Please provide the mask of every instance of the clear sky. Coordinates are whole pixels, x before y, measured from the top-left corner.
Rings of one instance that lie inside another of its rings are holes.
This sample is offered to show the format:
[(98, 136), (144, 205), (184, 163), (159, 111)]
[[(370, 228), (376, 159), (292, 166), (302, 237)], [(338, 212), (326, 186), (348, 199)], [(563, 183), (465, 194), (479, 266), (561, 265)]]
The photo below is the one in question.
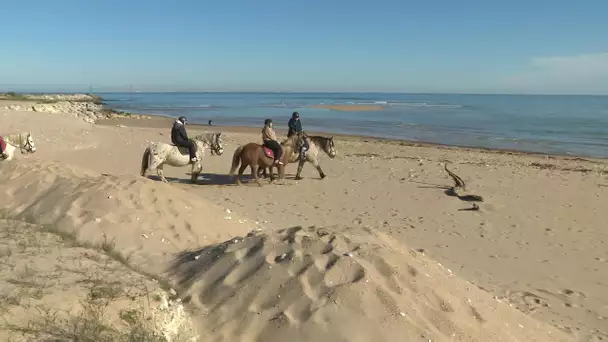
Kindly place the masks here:
[(166, 1), (150, 0), (32, 0), (10, 1), (0, 2), (0, 89), (29, 90), (85, 90), (92, 84), (95, 90), (128, 90), (131, 83), (134, 90), (285, 91), (346, 91), (504, 93), (583, 93), (608, 94), (608, 0), (508, 0), (431, 0), (427, 1), (387, 0), (312, 0), (300, 1), (280, 0)]

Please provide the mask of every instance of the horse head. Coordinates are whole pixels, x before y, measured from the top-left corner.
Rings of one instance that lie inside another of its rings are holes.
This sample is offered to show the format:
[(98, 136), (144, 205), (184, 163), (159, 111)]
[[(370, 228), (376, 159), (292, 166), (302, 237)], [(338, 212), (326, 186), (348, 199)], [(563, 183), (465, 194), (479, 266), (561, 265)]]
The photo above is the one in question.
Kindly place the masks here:
[(194, 138), (197, 140), (202, 141), (205, 145), (209, 146), (212, 155), (222, 155), (224, 151), (223, 145), (222, 134), (220, 131), (215, 133), (209, 133), (198, 135)]
[(15, 146), (18, 146), (22, 153), (36, 153), (36, 147), (31, 133), (27, 132), (16, 134), (11, 134), (5, 137), (4, 138), (6, 142)]
[(214, 154), (218, 155), (218, 156), (223, 154), (224, 150), (223, 145), (222, 134), (223, 133), (219, 132), (217, 133), (213, 133), (212, 136), (210, 145), (211, 153)]
[(335, 158), (337, 154), (337, 151), (335, 147), (334, 141), (334, 137), (311, 136), (306, 136), (323, 150), (331, 159)]
[(323, 148), (330, 158), (335, 158), (337, 154), (337, 151), (334, 144), (334, 136), (327, 138), (325, 146)]

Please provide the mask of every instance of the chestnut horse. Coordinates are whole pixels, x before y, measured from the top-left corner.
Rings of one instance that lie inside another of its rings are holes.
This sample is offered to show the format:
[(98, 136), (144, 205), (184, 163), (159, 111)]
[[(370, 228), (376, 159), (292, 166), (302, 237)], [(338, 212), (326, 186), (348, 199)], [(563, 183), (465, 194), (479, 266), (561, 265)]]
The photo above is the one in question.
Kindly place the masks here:
[[(273, 167), (278, 166), (279, 179), (284, 179), (285, 173), (285, 165), (274, 165), (274, 158), (266, 153), (266, 148), (259, 144), (255, 143), (250, 143), (243, 146), (239, 146), (235, 151), (232, 160), (232, 164), (230, 172), (230, 176), (234, 176), (236, 169), (240, 166), (236, 180), (236, 185), (241, 185), (240, 178), (248, 165), (256, 182), (261, 186), (261, 184), (258, 173), (259, 168), (270, 168), (270, 181), (273, 182)], [(294, 154), (298, 154), (302, 141), (301, 135), (294, 135), (281, 143), (283, 150), (283, 154), (280, 160), (286, 165), (288, 161)]]

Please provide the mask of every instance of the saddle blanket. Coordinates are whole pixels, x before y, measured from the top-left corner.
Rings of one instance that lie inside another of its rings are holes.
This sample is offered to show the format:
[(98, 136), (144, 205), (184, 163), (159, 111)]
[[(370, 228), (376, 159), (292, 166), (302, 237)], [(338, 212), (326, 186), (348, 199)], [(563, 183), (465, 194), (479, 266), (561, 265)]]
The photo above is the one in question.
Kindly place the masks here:
[(270, 148), (266, 147), (264, 147), (265, 155), (269, 158), (274, 158), (274, 153)]
[(6, 148), (6, 143), (2, 137), (0, 135), (0, 153), (4, 152)]

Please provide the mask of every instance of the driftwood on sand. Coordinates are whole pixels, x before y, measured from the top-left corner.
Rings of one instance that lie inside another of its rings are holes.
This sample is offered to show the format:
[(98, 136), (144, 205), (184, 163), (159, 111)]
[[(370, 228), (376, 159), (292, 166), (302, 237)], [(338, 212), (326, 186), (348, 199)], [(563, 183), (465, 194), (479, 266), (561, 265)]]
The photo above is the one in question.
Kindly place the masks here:
[[(458, 198), (463, 201), (472, 202), (483, 202), (483, 197), (478, 195), (471, 194), (461, 193), (461, 191), (466, 191), (466, 184), (462, 178), (457, 175), (453, 172), (449, 170), (447, 166), (448, 162), (446, 161), (444, 165), (444, 169), (453, 180), (455, 185), (446, 190), (446, 194), (450, 196), (454, 196)], [(470, 211), (474, 211), (479, 210), (479, 206), (474, 203), (472, 207), (464, 210)]]

